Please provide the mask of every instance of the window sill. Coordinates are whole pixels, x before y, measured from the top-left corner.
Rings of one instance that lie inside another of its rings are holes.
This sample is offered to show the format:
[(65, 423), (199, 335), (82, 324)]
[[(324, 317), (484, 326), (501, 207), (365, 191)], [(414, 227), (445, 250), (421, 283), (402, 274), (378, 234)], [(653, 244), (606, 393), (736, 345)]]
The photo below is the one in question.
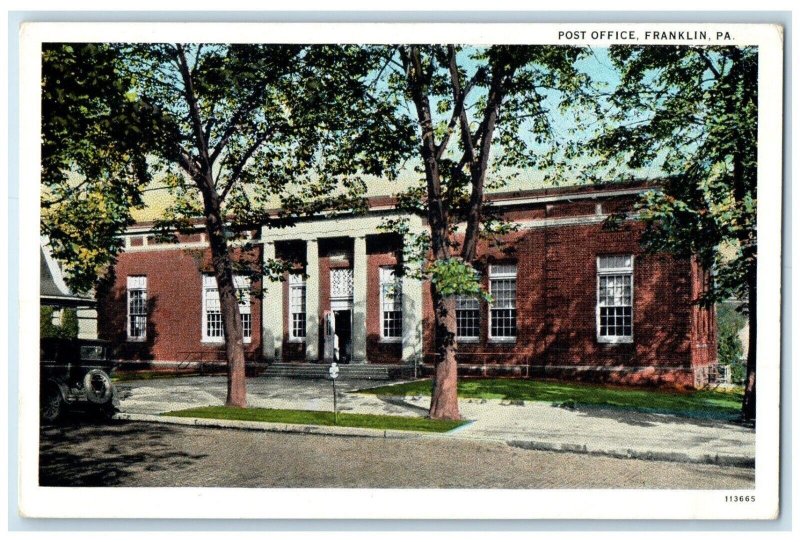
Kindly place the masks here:
[(306, 339), (304, 338), (289, 338), (287, 341), (288, 343), (293, 344), (302, 344), (306, 342)]
[(401, 337), (382, 337), (379, 339), (379, 343), (384, 344), (395, 344), (403, 342)]
[(490, 337), (487, 342), (491, 344), (511, 344), (516, 343), (517, 337)]
[(480, 342), (480, 338), (478, 337), (456, 337), (457, 344), (458, 343), (471, 344), (475, 344)]
[[(201, 344), (212, 345), (223, 345), (225, 344), (225, 340), (221, 339), (203, 339), (202, 341), (201, 339)], [(252, 343), (252, 338), (250, 339), (243, 339), (243, 344), (247, 345)]]
[(622, 344), (633, 344), (633, 337), (598, 337), (596, 341), (600, 344), (607, 344), (611, 345)]
[(147, 341), (147, 337), (127, 337), (126, 342), (135, 343), (143, 343)]

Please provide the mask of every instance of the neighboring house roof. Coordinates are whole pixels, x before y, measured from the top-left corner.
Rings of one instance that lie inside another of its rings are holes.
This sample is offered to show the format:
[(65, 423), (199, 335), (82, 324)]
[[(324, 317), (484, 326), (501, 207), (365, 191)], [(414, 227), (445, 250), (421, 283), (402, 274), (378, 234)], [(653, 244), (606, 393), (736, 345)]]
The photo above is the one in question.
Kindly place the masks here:
[(41, 249), (40, 268), (40, 299), (42, 305), (73, 306), (89, 306), (93, 305), (97, 302), (89, 297), (78, 295), (72, 292), (65, 283), (61, 269), (59, 265), (53, 257), (45, 239), (40, 244)]

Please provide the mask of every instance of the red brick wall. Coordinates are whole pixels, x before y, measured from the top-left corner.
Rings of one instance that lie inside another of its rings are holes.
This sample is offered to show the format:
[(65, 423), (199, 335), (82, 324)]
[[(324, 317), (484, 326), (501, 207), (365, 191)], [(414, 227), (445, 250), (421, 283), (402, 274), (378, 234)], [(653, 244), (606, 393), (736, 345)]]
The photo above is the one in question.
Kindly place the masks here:
[[(507, 236), (502, 244), (480, 242), (483, 284), (488, 287), (488, 264), (510, 262), (517, 263), (517, 337), (515, 343), (492, 343), (487, 336), (489, 317), (487, 303), (481, 303), (481, 329), (479, 342), (459, 344), (459, 362), (464, 366), (515, 366), (524, 374), (629, 382), (662, 382), (691, 385), (693, 368), (716, 363), (715, 311), (692, 303), (700, 294), (706, 273), (690, 260), (642, 253), (638, 241), (643, 225), (627, 222), (617, 231), (608, 231), (599, 223), (528, 228)], [(185, 361), (222, 358), (223, 346), (201, 343), (201, 270), (209, 269), (209, 251), (180, 249), (164, 246), (164, 250), (121, 253), (116, 269), (116, 283), (100, 298), (100, 335), (118, 344), (122, 359)], [(596, 336), (597, 256), (605, 254), (634, 254), (634, 339), (632, 344), (599, 344)], [(385, 237), (367, 239), (367, 358), (370, 363), (401, 363), (401, 345), (381, 341), (379, 267), (396, 265), (397, 253)], [(126, 342), (126, 276), (147, 274), (150, 311), (146, 343)], [(545, 217), (558, 218), (595, 215), (595, 200), (533, 204), (509, 214), (510, 219), (523, 221)], [(335, 267), (352, 267), (351, 257), (332, 259), (330, 253), (347, 247), (320, 240), (320, 314), (330, 306), (330, 270)], [(423, 345), (426, 363), (434, 361), (433, 312), (429, 284), (423, 284)], [(289, 342), (288, 283), (283, 284), (284, 361), (305, 359), (305, 344)], [(252, 296), (253, 339), (246, 347), (248, 359), (260, 359), (261, 301)], [(628, 210), (634, 201), (630, 196), (602, 202), (603, 212)], [(253, 253), (239, 257), (259, 259), (261, 254)], [(323, 338), (320, 332), (319, 354), (323, 355)], [(298, 245), (291, 250), (306, 250)]]
[[(504, 250), (491, 249), (484, 245), (480, 251), (484, 263), (517, 263), (517, 337), (514, 343), (493, 343), (487, 338), (488, 308), (486, 302), (481, 304), (481, 335), (478, 343), (459, 343), (459, 361), (463, 366), (502, 364), (528, 365), (531, 373), (623, 381), (666, 382), (690, 386), (693, 365), (711, 363), (715, 348), (692, 349), (692, 334), (694, 329), (698, 340), (709, 332), (712, 322), (707, 317), (702, 332), (696, 331), (695, 321), (698, 313), (709, 314), (692, 304), (694, 283), (691, 262), (664, 255), (643, 255), (638, 242), (641, 224), (628, 223), (619, 231), (605, 231), (601, 224), (537, 228), (518, 232), (512, 236)], [(634, 339), (632, 344), (600, 344), (596, 336), (597, 256), (605, 254), (634, 254)], [(434, 341), (432, 325), (424, 328), (426, 362), (433, 362)], [(433, 315), (429, 292), (426, 287), (425, 317), (431, 321)], [(488, 287), (488, 268), (483, 275), (484, 286)], [(700, 361), (699, 351), (709, 355)]]
[[(202, 272), (210, 271), (210, 251), (172, 249), (161, 251), (124, 252), (119, 256), (115, 269), (115, 281), (109, 288), (99, 294), (98, 313), (98, 330), (101, 338), (111, 340), (116, 345), (117, 357), (123, 360), (150, 360), (184, 362), (224, 360), (224, 344), (202, 343)], [(127, 277), (133, 275), (147, 275), (148, 324), (145, 342), (128, 342), (127, 337)], [(251, 293), (252, 342), (245, 345), (246, 360), (260, 359), (261, 302), (257, 295)], [(248, 260), (258, 260), (259, 253), (238, 256)], [(261, 283), (254, 281), (253, 290), (257, 293)]]
[[(713, 306), (707, 306), (695, 303), (692, 307), (692, 328), (691, 332), (692, 366), (697, 367), (716, 364), (717, 346), (716, 314)], [(704, 285), (710, 280), (709, 273), (700, 266), (696, 259), (691, 261), (692, 287), (692, 299), (700, 299), (705, 289)]]
[(381, 330), (382, 326), (380, 300), (380, 267), (397, 265), (397, 258), (394, 252), (384, 249), (376, 248), (368, 252), (367, 259), (367, 312), (366, 316), (367, 328), (367, 358), (370, 363), (383, 363), (396, 364), (401, 362), (402, 346), (400, 342), (389, 342), (381, 340)]

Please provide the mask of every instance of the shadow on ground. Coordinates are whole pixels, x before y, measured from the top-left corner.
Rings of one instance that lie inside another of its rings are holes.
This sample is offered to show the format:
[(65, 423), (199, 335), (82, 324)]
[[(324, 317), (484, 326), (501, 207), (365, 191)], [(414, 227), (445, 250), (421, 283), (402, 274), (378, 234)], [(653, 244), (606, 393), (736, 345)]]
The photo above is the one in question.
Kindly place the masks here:
[[(207, 455), (180, 452), (165, 442), (165, 436), (174, 429), (164, 424), (132, 427), (125, 422), (115, 421), (100, 422), (82, 417), (74, 416), (57, 425), (40, 427), (39, 486), (80, 486), (84, 487), (124, 485), (127, 479), (137, 472), (177, 470), (187, 468)], [(110, 431), (114, 436), (114, 444), (107, 444), (108, 439), (103, 439)]]
[(595, 418), (610, 419), (633, 426), (642, 427), (649, 427), (667, 424), (683, 424), (690, 423), (697, 426), (712, 428), (716, 428), (734, 425), (752, 428), (752, 424), (742, 423), (737, 416), (721, 414), (717, 412), (711, 412), (707, 414), (696, 412), (678, 414), (674, 412), (663, 412), (655, 409), (651, 412), (604, 406), (581, 405), (569, 406), (553, 404), (556, 406), (573, 411), (582, 416)]
[(429, 413), (429, 409), (421, 406), (415, 405), (407, 401), (404, 397), (388, 396), (376, 396), (380, 401), (386, 404), (398, 408), (391, 410), (387, 410), (387, 412), (403, 412), (404, 410), (411, 411), (423, 416), (427, 416)]

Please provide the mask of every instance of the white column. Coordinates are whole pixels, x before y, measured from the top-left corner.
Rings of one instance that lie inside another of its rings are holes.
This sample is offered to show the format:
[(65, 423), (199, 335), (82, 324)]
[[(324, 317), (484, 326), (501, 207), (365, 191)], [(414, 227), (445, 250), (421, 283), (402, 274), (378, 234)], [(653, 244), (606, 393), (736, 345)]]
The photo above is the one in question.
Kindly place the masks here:
[(353, 264), (353, 326), (352, 330), (353, 352), (353, 363), (367, 363), (366, 353), (367, 339), (366, 318), (367, 302), (367, 263), (366, 240), (365, 236), (354, 237)]
[(306, 246), (306, 360), (313, 362), (318, 361), (319, 357), (319, 323), (320, 319), (319, 308), (319, 254), (318, 243), (316, 239), (309, 239)]
[[(273, 362), (281, 359), (283, 342), (283, 283), (279, 281), (271, 281), (265, 274), (262, 278), (263, 295), (261, 300), (262, 326), (262, 352), (264, 359), (268, 362)], [(263, 260), (265, 264), (271, 259), (275, 259), (275, 246), (273, 242), (263, 242)], [(262, 239), (266, 238), (265, 233), (262, 229)]]
[(422, 358), (422, 321), (423, 317), (422, 302), (422, 281), (404, 275), (402, 279), (402, 361), (412, 365), (415, 361), (420, 362)]

